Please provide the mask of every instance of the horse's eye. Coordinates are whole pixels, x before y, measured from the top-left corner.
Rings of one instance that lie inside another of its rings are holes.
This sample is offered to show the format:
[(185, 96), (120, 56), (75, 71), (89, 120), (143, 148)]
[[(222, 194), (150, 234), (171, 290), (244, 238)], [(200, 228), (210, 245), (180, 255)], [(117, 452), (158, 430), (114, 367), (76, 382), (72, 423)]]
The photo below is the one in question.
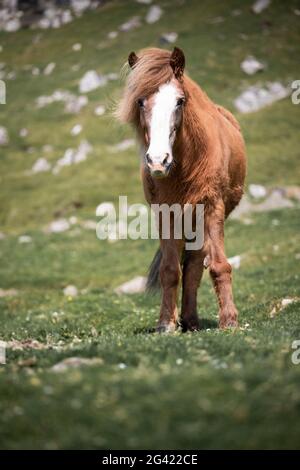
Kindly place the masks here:
[(142, 108), (144, 107), (144, 103), (143, 99), (139, 98), (137, 102), (139, 107)]
[(175, 104), (179, 107), (183, 105), (184, 103), (184, 98), (180, 98), (177, 100), (177, 104)]

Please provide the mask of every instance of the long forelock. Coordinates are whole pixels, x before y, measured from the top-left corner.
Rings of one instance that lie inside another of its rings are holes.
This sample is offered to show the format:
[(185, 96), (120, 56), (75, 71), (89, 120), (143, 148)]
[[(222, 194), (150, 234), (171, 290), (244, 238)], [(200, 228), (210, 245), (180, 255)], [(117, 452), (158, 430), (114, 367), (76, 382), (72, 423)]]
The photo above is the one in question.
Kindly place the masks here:
[(141, 98), (146, 98), (158, 91), (159, 87), (164, 84), (170, 82), (173, 77), (173, 71), (170, 65), (170, 59), (171, 53), (168, 51), (155, 48), (151, 48), (140, 52), (138, 55), (139, 59), (131, 71), (128, 76), (124, 93), (119, 105), (116, 113), (118, 118), (123, 122), (133, 123), (131, 124), (137, 123), (138, 117), (138, 108), (137, 101)]

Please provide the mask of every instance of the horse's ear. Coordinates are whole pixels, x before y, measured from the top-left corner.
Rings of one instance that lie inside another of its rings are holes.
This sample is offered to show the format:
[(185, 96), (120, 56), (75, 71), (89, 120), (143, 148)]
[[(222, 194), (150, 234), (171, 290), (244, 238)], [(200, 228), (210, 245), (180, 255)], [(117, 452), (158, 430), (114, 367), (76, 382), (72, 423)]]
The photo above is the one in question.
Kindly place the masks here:
[(128, 57), (128, 62), (130, 67), (133, 68), (135, 64), (136, 64), (138, 60), (138, 56), (134, 53), (136, 52), (131, 52)]
[(179, 79), (181, 78), (184, 72), (185, 62), (185, 57), (183, 52), (180, 48), (174, 47), (173, 51), (170, 58), (170, 64), (173, 70), (175, 77)]

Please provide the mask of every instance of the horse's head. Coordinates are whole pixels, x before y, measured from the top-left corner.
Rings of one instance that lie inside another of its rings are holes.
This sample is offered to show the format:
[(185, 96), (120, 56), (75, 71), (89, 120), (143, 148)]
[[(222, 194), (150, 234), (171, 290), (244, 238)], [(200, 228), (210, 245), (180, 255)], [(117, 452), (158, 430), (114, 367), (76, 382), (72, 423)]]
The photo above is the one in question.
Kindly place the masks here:
[[(139, 109), (139, 114), (140, 126), (144, 133), (146, 146), (145, 159), (145, 163), (149, 169), (153, 177), (160, 178), (164, 177), (168, 175), (173, 163), (173, 148), (177, 134), (182, 122), (184, 103), (185, 105), (185, 96), (182, 84), (182, 78), (185, 62), (185, 58), (183, 52), (178, 48), (175, 47), (170, 57), (170, 66), (173, 70), (173, 74), (172, 79), (162, 85), (153, 93), (148, 96), (140, 96), (137, 101)], [(138, 61), (138, 58), (133, 51), (128, 58), (129, 65), (133, 68)]]

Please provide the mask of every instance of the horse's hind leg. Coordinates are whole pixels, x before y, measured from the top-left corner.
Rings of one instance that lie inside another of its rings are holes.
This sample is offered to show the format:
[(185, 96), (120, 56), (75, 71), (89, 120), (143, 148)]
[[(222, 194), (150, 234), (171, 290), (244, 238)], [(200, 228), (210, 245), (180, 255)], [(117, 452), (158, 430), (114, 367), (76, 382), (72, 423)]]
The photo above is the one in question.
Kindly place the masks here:
[(200, 329), (200, 324), (197, 312), (197, 292), (203, 273), (204, 251), (185, 251), (185, 258), (183, 264), (182, 295), (181, 324), (184, 331), (188, 330), (193, 331)]
[(231, 275), (232, 269), (226, 258), (224, 246), (224, 207), (221, 202), (207, 218), (206, 223), (206, 229), (208, 238), (209, 250), (209, 262), (210, 274), (218, 300), (219, 306), (219, 324), (220, 328), (233, 327), (239, 326), (237, 319), (238, 313), (234, 303), (232, 291), (232, 280)]

